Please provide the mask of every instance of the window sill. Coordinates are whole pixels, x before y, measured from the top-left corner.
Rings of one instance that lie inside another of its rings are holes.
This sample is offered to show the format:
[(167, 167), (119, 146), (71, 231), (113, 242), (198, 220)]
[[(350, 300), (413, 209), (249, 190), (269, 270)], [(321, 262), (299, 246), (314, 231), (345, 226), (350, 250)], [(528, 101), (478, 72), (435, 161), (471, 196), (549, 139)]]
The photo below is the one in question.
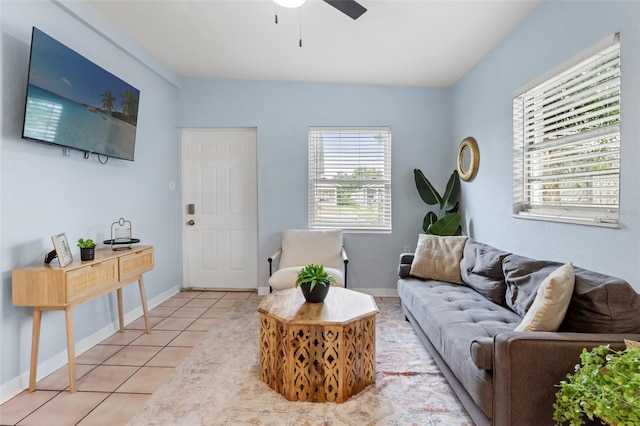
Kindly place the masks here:
[(618, 229), (623, 228), (617, 219), (599, 220), (592, 218), (567, 217), (548, 215), (538, 213), (526, 212), (513, 213), (512, 217), (519, 219), (523, 219), (545, 221), (590, 226), (610, 228)]

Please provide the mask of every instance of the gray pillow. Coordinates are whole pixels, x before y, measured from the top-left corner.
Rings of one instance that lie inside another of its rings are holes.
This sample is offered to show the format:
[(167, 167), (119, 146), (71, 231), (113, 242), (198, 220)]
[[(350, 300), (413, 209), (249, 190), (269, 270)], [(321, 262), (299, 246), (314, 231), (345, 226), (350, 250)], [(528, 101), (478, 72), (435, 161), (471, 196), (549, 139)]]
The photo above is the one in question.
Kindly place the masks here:
[(536, 296), (538, 287), (542, 282), (548, 276), (558, 268), (563, 265), (562, 263), (532, 259), (514, 254), (510, 254), (504, 258), (502, 265), (506, 284), (506, 305), (512, 310), (522, 317), (524, 317), (531, 306)]
[(502, 262), (509, 253), (497, 249), (491, 246), (469, 239), (466, 244), (463, 253), (463, 257), (460, 263), (461, 276), (464, 283), (478, 292), (491, 301), (502, 306), (506, 306), (505, 300), (506, 284), (504, 278), (502, 267)]
[(598, 333), (640, 333), (640, 294), (636, 293), (629, 283), (621, 279), (579, 268), (575, 268), (576, 278), (573, 296), (563, 323), (559, 330), (566, 331)]

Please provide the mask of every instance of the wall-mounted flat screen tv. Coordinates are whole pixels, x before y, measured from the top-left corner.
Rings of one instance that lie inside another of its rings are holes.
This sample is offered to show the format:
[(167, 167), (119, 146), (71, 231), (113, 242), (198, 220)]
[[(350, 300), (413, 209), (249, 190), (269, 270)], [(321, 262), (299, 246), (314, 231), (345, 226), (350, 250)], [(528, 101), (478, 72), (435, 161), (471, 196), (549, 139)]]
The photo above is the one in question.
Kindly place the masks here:
[(134, 157), (139, 98), (140, 91), (51, 37), (34, 27), (32, 35), (24, 123), (22, 137), (27, 139), (121, 159), (133, 161)]

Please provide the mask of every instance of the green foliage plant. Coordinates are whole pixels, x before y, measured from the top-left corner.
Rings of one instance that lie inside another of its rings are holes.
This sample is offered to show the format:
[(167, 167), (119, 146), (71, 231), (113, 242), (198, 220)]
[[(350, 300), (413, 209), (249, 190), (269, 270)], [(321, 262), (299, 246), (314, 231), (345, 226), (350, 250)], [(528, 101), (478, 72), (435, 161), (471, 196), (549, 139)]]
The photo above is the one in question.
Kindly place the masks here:
[(560, 382), (560, 391), (556, 393), (553, 418), (558, 426), (567, 422), (572, 426), (579, 426), (584, 424), (584, 415), (591, 420), (598, 418), (607, 424), (623, 426), (640, 425), (640, 348), (627, 347), (625, 350), (617, 351), (610, 349), (609, 345), (601, 345), (588, 351), (584, 348), (580, 357), (582, 363), (575, 366), (575, 374), (567, 374), (567, 379)]
[(311, 264), (304, 267), (298, 274), (296, 281), (296, 287), (306, 283), (310, 283), (310, 291), (313, 291), (316, 285), (320, 285), (329, 286), (337, 283), (334, 278), (326, 272), (323, 265), (317, 265)]
[(91, 239), (84, 240), (83, 238), (80, 238), (77, 243), (77, 246), (80, 248), (94, 248), (96, 245), (96, 243)]
[(423, 220), (423, 231), (427, 234), (446, 236), (461, 235), (461, 216), (458, 212), (459, 208), (460, 180), (457, 170), (454, 170), (448, 182), (442, 197), (435, 188), (419, 169), (414, 169), (414, 177), (417, 190), (422, 200), (427, 204), (431, 206), (437, 206), (436, 210), (427, 212)]

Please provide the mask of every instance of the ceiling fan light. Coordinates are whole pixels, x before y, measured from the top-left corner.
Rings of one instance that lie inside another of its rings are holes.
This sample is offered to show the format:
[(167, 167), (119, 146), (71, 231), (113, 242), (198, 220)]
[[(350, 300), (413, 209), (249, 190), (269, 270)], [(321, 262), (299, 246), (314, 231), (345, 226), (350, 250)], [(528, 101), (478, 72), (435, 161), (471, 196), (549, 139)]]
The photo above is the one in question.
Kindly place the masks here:
[(305, 2), (307, 0), (272, 0), (279, 6), (290, 8), (296, 8), (302, 6)]

